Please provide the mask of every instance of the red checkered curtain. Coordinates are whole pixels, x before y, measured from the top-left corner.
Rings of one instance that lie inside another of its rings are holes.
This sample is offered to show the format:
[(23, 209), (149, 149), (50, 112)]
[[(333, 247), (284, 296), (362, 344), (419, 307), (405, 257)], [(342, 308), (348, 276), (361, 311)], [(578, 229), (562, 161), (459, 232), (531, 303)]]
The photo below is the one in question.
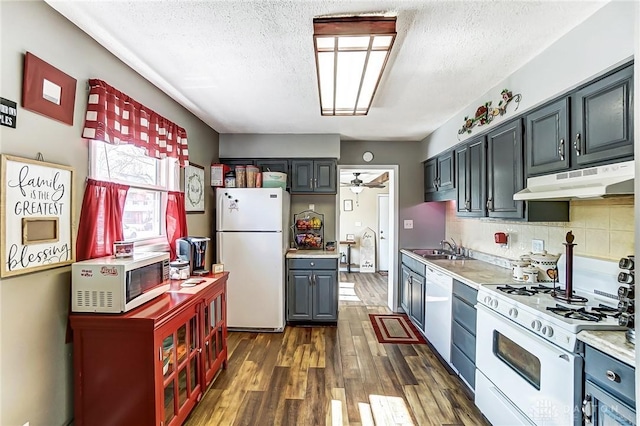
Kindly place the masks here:
[(101, 80), (95, 79), (89, 79), (90, 88), (83, 137), (113, 144), (127, 143), (144, 148), (148, 156), (160, 159), (168, 157), (177, 158), (180, 165), (185, 166), (189, 164), (188, 157), (187, 135), (185, 130), (141, 104)]

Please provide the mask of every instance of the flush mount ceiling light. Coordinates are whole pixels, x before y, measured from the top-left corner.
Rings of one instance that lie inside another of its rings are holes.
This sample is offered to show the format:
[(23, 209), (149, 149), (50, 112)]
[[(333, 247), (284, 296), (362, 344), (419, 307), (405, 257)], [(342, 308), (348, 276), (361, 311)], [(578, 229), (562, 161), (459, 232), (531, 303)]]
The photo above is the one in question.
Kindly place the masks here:
[(318, 82), (322, 115), (339, 116), (366, 115), (369, 110), (396, 36), (396, 17), (384, 16), (358, 16), (360, 17), (314, 18), (314, 42)]
[(351, 186), (350, 189), (354, 194), (358, 194), (362, 192), (364, 189), (364, 187), (362, 186)]

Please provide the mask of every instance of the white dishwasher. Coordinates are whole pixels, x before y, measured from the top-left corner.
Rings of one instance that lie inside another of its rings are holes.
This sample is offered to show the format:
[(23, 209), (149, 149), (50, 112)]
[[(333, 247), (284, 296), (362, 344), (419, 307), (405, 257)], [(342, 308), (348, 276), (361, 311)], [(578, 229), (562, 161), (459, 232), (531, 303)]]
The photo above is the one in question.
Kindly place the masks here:
[(452, 292), (452, 287), (453, 281), (452, 277), (427, 266), (425, 273), (425, 336), (446, 362), (450, 365), (451, 341)]

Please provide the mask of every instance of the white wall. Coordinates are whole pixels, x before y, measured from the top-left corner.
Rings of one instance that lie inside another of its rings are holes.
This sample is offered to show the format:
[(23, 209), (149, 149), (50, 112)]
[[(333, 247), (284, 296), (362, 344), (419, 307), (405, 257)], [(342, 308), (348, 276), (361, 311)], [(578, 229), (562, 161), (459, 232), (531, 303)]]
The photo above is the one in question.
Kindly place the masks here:
[[(474, 113), (478, 107), (488, 101), (497, 103), (502, 89), (507, 88), (523, 96), (518, 111), (514, 114), (515, 105), (509, 105), (505, 116), (496, 118), (490, 125), (474, 129), (470, 135), (461, 136), (461, 140), (471, 137), (519, 114), (579, 85), (602, 73), (628, 61), (634, 54), (634, 1), (613, 1), (603, 7), (580, 25), (572, 30), (520, 69), (489, 90), (485, 94), (463, 109), (422, 141), (422, 161), (427, 159), (457, 144), (458, 129), (462, 127), (464, 117)], [(495, 48), (499, 48), (498, 40)]]
[[(41, 151), (46, 161), (72, 166), (75, 170), (75, 233), (77, 226), (88, 168), (88, 142), (81, 137), (83, 121), (87, 100), (87, 79), (100, 78), (186, 129), (189, 142), (190, 160), (206, 166), (218, 157), (218, 134), (119, 60), (42, 1), (0, 1), (0, 81), (0, 96), (18, 102), (17, 129), (0, 126), (0, 153), (33, 158)], [(66, 425), (73, 417), (72, 344), (65, 344), (70, 288), (70, 267), (60, 267), (55, 269), (1, 279), (0, 287), (0, 425), (22, 425), (28, 421), (31, 426)], [(70, 126), (24, 109), (20, 106), (24, 55), (27, 50), (77, 80), (74, 123)], [(212, 192), (208, 192), (204, 203), (208, 213), (187, 215), (188, 226), (190, 234), (212, 236)], [(205, 180), (209, 181), (209, 169), (205, 168)]]
[(224, 158), (340, 158), (340, 138), (338, 134), (220, 134), (220, 140), (219, 157)]
[[(379, 194), (389, 194), (389, 187), (381, 188), (365, 188), (360, 194), (356, 195), (347, 187), (341, 187), (339, 196), (340, 204), (340, 218), (339, 237), (340, 241), (346, 240), (346, 234), (354, 234), (357, 244), (352, 247), (351, 256), (351, 264), (360, 265), (360, 237), (367, 228), (371, 228), (376, 233), (377, 243), (379, 240), (378, 215), (377, 199)], [(353, 211), (344, 211), (344, 200), (351, 200), (353, 205)], [(340, 245), (338, 251), (346, 253), (347, 246)], [(357, 221), (360, 225), (356, 225)]]

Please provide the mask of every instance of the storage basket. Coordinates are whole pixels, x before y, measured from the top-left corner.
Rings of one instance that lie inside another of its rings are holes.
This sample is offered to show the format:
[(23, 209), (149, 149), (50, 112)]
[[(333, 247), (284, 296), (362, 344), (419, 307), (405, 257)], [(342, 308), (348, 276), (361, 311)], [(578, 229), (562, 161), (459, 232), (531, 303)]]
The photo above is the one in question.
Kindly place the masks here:
[(279, 188), (286, 189), (287, 174), (280, 172), (262, 172), (262, 186), (265, 188)]

